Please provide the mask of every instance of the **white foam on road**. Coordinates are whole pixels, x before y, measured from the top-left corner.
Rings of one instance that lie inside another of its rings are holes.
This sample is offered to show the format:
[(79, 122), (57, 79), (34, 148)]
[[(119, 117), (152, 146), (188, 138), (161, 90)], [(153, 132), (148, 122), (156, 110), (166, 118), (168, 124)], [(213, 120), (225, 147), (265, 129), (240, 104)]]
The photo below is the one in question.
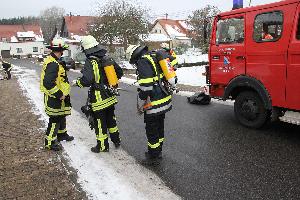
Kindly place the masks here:
[[(63, 155), (69, 162), (72, 167), (77, 171), (78, 177), (78, 181), (84, 190), (87, 192), (89, 199), (104, 200), (113, 200), (152, 199), (161, 199), (165, 200), (174, 199), (180, 199), (180, 197), (173, 193), (156, 174), (138, 164), (133, 157), (127, 154), (122, 148), (118, 149), (114, 149), (112, 144), (109, 153), (105, 153), (95, 154), (90, 152), (90, 148), (96, 144), (95, 133), (89, 129), (87, 120), (81, 116), (78, 112), (72, 109), (72, 115), (67, 117), (67, 124), (68, 132), (75, 137), (74, 141), (68, 143), (62, 142), (64, 149)], [(48, 118), (44, 113), (43, 96), (39, 89), (39, 77), (36, 71), (17, 66), (15, 66), (13, 74), (17, 76), (20, 85), (34, 107), (35, 114), (40, 115), (46, 126)], [(43, 145), (41, 141), (41, 146)]]

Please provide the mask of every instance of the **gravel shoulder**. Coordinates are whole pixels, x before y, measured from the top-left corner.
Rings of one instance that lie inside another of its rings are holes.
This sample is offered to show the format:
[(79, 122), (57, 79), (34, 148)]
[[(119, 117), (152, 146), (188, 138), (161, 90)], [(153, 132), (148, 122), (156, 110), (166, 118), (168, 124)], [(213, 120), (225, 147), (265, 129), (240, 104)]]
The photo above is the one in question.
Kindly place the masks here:
[(0, 199), (87, 199), (85, 194), (81, 189), (76, 181), (76, 172), (69, 167), (67, 162), (63, 158), (60, 153), (45, 150), (43, 147), (44, 131), (40, 129), (43, 127), (39, 117), (34, 114), (30, 105), (27, 99), (23, 94), (18, 84), (17, 80), (14, 78), (7, 81), (0, 80), (0, 140)]

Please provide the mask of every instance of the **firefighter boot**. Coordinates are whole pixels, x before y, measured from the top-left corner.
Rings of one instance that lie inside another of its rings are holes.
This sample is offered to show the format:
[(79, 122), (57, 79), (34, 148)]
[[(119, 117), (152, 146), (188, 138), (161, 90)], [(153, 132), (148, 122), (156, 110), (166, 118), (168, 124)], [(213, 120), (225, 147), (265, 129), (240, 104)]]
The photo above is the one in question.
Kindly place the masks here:
[(58, 151), (62, 150), (62, 148), (60, 144), (59, 143), (55, 143), (51, 145), (49, 149), (54, 151)]
[(155, 166), (160, 164), (161, 162), (162, 157), (162, 153), (160, 152), (156, 154), (148, 153), (150, 152), (145, 152), (145, 160), (141, 161), (143, 162), (141, 163), (147, 166)]
[(110, 133), (110, 138), (113, 143), (115, 147), (115, 148), (119, 148), (120, 146), (121, 141), (119, 132), (118, 131), (114, 133)]
[(153, 153), (147, 152), (145, 152), (145, 156), (147, 160), (157, 160), (162, 159), (162, 152)]
[(113, 141), (112, 139), (112, 141), (116, 149), (118, 149), (120, 146), (121, 141), (119, 135), (116, 139), (115, 137)]
[(47, 145), (48, 141), (46, 139), (45, 142), (46, 146), (45, 147), (50, 150), (57, 151), (63, 150), (62, 149), (62, 148), (60, 144), (56, 141), (53, 141), (51, 145), (49, 146)]
[(117, 150), (120, 146), (120, 142), (114, 142), (114, 145)]
[(57, 136), (57, 138), (58, 142), (66, 140), (64, 141), (70, 141), (74, 140), (74, 137), (67, 134), (69, 133), (66, 132), (64, 133), (59, 133)]
[(97, 145), (96, 146), (91, 148), (91, 151), (95, 153), (105, 152), (109, 152), (108, 141), (107, 142), (106, 140), (107, 144), (105, 144), (104, 149), (101, 148), (103, 148), (100, 141), (97, 141)]

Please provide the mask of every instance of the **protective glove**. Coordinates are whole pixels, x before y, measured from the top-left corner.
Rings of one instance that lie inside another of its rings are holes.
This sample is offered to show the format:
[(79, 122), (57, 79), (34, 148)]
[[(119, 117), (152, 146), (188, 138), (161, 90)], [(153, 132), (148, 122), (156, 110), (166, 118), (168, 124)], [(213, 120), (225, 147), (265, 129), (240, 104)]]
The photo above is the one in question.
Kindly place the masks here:
[(77, 80), (75, 79), (76, 80), (72, 80), (71, 85), (72, 87), (76, 87), (77, 85)]

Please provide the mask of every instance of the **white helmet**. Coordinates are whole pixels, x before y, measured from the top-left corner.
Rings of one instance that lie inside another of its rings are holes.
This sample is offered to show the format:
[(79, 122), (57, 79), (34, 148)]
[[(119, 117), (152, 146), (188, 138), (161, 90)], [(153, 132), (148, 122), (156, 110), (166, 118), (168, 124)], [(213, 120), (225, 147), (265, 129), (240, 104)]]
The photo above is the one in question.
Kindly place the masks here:
[(91, 35), (87, 35), (89, 36), (82, 36), (81, 39), (81, 45), (84, 51), (85, 50), (90, 49), (99, 45), (99, 44), (95, 38)]
[(139, 46), (140, 45), (129, 45), (126, 51), (126, 56), (125, 54), (126, 59), (130, 60), (133, 53)]
[(46, 46), (46, 48), (51, 49), (53, 51), (63, 51), (68, 49), (70, 47), (60, 38), (54, 38), (50, 43), (50, 44)]
[(167, 48), (168, 49), (169, 48), (169, 44), (167, 43), (161, 43), (160, 47), (161, 45), (161, 48)]
[(147, 46), (133, 45), (129, 45), (126, 51), (126, 56), (125, 54), (126, 59), (128, 59), (130, 64), (133, 64), (137, 58), (141, 53), (143, 50), (147, 50), (148, 52), (148, 48)]

